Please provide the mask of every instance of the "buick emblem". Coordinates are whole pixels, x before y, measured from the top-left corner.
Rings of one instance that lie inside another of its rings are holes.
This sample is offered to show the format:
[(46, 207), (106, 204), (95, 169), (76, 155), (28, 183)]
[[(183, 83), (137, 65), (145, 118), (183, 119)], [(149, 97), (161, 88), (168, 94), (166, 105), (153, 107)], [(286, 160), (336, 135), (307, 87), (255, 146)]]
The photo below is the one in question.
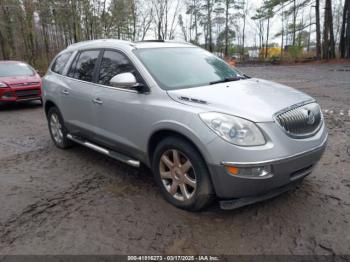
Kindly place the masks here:
[(315, 117), (314, 113), (310, 110), (306, 109), (303, 110), (307, 121), (305, 122), (309, 125), (313, 125), (315, 122)]

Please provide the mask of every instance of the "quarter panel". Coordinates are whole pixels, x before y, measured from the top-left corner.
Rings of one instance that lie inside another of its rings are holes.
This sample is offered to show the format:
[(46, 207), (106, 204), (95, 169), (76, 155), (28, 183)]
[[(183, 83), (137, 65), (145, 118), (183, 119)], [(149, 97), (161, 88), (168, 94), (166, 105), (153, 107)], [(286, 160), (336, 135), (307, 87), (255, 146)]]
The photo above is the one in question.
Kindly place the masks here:
[(48, 72), (42, 80), (43, 100), (44, 104), (47, 101), (51, 101), (57, 105), (59, 107), (63, 117), (65, 116), (64, 112), (62, 110), (62, 106), (61, 101), (62, 103), (61, 94), (61, 90), (62, 90), (67, 87), (66, 83), (63, 81), (61, 79), (58, 75), (54, 73)]

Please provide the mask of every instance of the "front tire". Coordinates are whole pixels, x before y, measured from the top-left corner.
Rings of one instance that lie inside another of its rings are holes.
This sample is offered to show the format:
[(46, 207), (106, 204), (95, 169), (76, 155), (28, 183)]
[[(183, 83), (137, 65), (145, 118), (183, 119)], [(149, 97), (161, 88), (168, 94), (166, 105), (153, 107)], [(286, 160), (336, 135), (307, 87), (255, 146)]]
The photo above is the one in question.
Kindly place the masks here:
[(155, 179), (165, 199), (176, 207), (191, 211), (198, 211), (204, 208), (210, 204), (213, 198), (213, 191), (207, 167), (202, 157), (196, 148), (184, 139), (176, 137), (169, 137), (160, 142), (157, 146), (154, 153), (152, 167)]
[(64, 149), (71, 147), (73, 145), (73, 141), (69, 140), (67, 137), (68, 132), (65, 126), (64, 127), (64, 122), (62, 117), (57, 107), (54, 107), (50, 108), (47, 115), (50, 134), (53, 141), (57, 148)]

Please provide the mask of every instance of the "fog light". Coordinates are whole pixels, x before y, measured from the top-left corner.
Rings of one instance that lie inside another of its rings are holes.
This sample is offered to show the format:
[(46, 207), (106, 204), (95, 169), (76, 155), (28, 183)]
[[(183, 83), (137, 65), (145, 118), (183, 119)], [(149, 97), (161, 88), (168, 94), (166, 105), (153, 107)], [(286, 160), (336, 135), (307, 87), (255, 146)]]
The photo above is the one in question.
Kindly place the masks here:
[(227, 171), (232, 175), (235, 176), (251, 178), (266, 178), (271, 177), (274, 175), (271, 173), (271, 169), (269, 166), (261, 167), (242, 167), (226, 166)]
[(4, 97), (4, 99), (13, 97), (13, 94), (10, 92), (5, 92), (2, 97), (3, 99)]

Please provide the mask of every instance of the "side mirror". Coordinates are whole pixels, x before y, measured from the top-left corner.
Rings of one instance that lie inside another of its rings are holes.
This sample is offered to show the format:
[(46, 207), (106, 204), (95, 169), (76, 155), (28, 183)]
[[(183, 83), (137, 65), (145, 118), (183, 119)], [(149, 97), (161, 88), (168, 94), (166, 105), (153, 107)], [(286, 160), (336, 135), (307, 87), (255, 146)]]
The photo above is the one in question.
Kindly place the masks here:
[(136, 86), (137, 85), (137, 81), (135, 77), (132, 73), (128, 72), (129, 73), (122, 73), (115, 76), (110, 80), (110, 85), (114, 87), (121, 88), (131, 88)]

